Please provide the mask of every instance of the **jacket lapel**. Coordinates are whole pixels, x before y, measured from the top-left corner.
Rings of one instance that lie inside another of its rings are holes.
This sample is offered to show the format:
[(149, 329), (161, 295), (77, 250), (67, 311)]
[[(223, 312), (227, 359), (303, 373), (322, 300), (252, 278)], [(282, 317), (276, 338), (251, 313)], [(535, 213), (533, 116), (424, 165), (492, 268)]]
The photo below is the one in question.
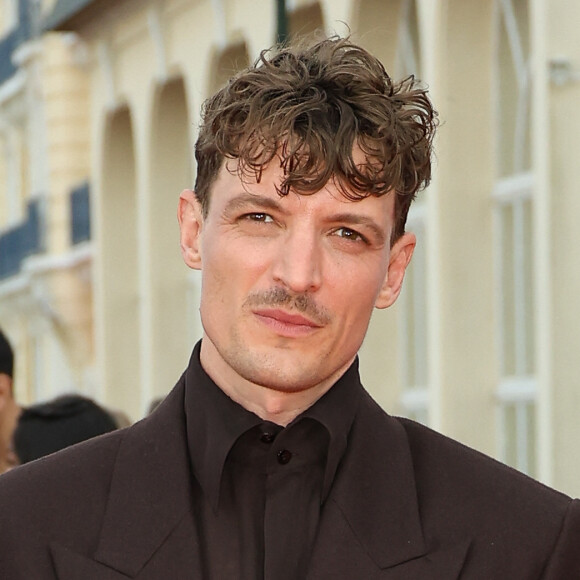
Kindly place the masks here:
[(52, 558), (57, 577), (60, 580), (127, 580), (127, 576), (84, 556), (77, 553), (57, 543), (50, 543), (50, 549)]
[[(175, 536), (183, 536), (183, 525), (179, 525), (189, 513), (192, 479), (188, 454), (184, 410), (184, 387), (182, 379), (158, 410), (150, 418), (135, 425), (128, 433), (120, 448), (99, 544), (94, 559), (134, 578), (159, 548), (171, 539), (174, 532), (181, 526), (180, 533)], [(190, 537), (189, 541), (194, 543), (196, 538)]]
[[(182, 380), (153, 415), (131, 427), (126, 431), (117, 456), (99, 541), (93, 561), (54, 544), (51, 549), (59, 580), (99, 580), (136, 578), (183, 577), (183, 565), (187, 568), (189, 578), (199, 566), (195, 556), (200, 552), (195, 547), (197, 536), (190, 510), (190, 495), (196, 483), (191, 476), (183, 409), (184, 389)], [(181, 564), (181, 570), (171, 576), (177, 561)], [(184, 564), (184, 558), (192, 560)]]
[(405, 430), (398, 421), (389, 417), (365, 394), (349, 437), (349, 445), (330, 494), (323, 509), (317, 540), (314, 545), (309, 578), (320, 580), (342, 577), (349, 577), (414, 580), (426, 578), (452, 580), (458, 577), (470, 543), (467, 539), (459, 545), (445, 546), (430, 545), (423, 533), (411, 453)]

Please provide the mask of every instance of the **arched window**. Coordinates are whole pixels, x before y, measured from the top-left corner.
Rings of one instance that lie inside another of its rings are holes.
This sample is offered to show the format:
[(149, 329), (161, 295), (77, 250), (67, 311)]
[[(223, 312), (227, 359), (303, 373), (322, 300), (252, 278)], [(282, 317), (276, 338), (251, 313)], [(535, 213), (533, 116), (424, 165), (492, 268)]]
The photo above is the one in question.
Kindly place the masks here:
[(496, 80), (495, 101), (497, 125), (496, 158), (496, 180), (493, 192), (496, 225), (495, 246), (498, 322), (497, 334), (500, 377), (497, 392), (499, 415), (499, 455), (502, 460), (527, 473), (535, 474), (535, 421), (536, 391), (534, 345), (535, 328), (534, 311), (534, 236), (533, 227), (534, 175), (531, 152), (531, 115), (532, 78), (530, 60), (529, 8), (527, 0), (498, 0), (496, 14)]

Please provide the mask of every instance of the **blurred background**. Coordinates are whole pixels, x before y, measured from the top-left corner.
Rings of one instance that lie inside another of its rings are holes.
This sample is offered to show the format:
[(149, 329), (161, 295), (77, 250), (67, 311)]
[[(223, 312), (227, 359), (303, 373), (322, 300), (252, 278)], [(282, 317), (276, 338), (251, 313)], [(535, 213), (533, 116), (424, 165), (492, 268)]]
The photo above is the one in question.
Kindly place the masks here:
[(580, 76), (579, 1), (567, 0), (0, 0), (0, 325), (12, 343), (16, 355), (15, 397), (24, 406), (75, 391), (136, 420), (174, 386), (201, 331), (198, 315), (199, 276), (186, 268), (180, 257), (176, 211), (179, 191), (194, 184), (193, 149), (202, 101), (273, 42), (312, 32), (348, 34), (379, 57), (395, 78), (414, 74), (427, 84), (441, 117), (433, 182), (413, 206), (408, 225), (420, 241), (399, 304), (375, 315), (360, 356), (365, 385), (389, 412), (413, 417), (568, 493), (580, 496), (580, 391), (579, 387), (580, 335)]

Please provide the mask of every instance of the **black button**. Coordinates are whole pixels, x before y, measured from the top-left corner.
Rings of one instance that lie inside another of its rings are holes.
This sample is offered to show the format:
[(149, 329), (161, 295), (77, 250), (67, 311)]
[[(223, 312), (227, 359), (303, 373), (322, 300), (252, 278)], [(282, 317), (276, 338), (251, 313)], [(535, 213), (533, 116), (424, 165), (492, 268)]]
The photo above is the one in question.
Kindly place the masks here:
[(260, 441), (264, 443), (269, 444), (273, 442), (275, 438), (275, 434), (270, 432), (263, 432), (260, 438)]
[(282, 450), (278, 452), (277, 457), (278, 462), (282, 465), (285, 465), (289, 463), (292, 458), (292, 454), (290, 451), (286, 450)]

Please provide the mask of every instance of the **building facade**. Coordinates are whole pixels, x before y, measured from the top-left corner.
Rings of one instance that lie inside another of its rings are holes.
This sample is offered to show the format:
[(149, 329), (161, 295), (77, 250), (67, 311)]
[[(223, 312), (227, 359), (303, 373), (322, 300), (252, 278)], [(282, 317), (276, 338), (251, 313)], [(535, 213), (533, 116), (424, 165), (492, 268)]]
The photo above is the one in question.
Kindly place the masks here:
[(75, 388), (138, 419), (152, 400), (165, 394), (177, 379), (201, 330), (198, 315), (199, 275), (186, 269), (180, 257), (176, 211), (178, 192), (194, 183), (193, 149), (202, 101), (279, 37), (313, 32), (349, 34), (379, 57), (395, 78), (413, 74), (427, 82), (440, 115), (433, 184), (418, 197), (409, 217), (409, 227), (420, 240), (399, 303), (387, 311), (376, 312), (360, 356), (364, 383), (387, 410), (417, 419), (569, 493), (580, 495), (580, 466), (572, 449), (580, 438), (580, 390), (576, 384), (575, 364), (580, 343), (580, 255), (575, 249), (580, 241), (580, 196), (575, 195), (580, 113), (574, 105), (580, 96), (580, 45), (575, 38), (574, 23), (580, 20), (580, 5), (570, 0), (130, 0), (4, 0), (1, 13), (0, 144), (0, 323), (17, 347), (17, 390), (24, 403)]

